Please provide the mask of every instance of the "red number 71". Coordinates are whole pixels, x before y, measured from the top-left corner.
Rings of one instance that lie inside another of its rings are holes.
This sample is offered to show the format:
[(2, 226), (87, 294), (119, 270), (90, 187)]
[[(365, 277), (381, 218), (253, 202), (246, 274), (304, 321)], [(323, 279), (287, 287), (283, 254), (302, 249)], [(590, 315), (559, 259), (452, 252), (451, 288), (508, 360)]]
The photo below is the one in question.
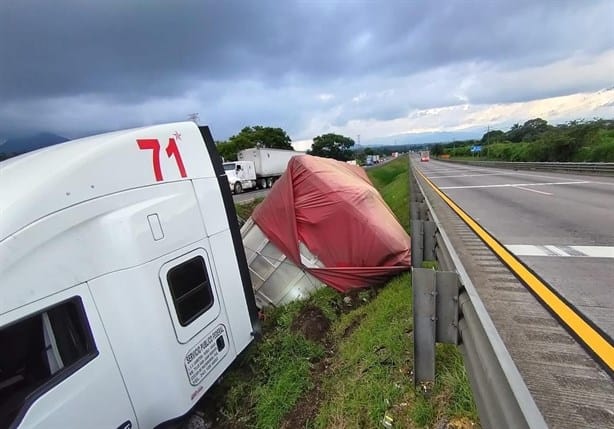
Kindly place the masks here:
[[(152, 150), (152, 161), (154, 174), (156, 181), (163, 181), (163, 177), (161, 169), (160, 156), (160, 143), (158, 139), (137, 139), (137, 144), (141, 150)], [(169, 158), (174, 157), (181, 177), (187, 177), (186, 171), (177, 145), (175, 139), (171, 137), (165, 150), (167, 155)]]

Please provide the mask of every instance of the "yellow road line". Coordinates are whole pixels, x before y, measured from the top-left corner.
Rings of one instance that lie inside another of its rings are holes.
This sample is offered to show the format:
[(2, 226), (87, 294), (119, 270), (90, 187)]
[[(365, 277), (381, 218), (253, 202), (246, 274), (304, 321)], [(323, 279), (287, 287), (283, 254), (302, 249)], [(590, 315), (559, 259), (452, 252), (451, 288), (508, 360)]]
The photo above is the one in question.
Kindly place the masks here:
[(534, 274), (509, 251), (465, 212), (418, 169), (415, 169), (419, 174), (468, 226), (483, 240), (491, 250), (501, 258), (504, 262), (541, 300), (551, 311), (555, 313), (564, 324), (571, 329), (585, 345), (591, 351), (614, 373), (614, 345), (580, 316), (574, 309), (558, 296), (538, 277)]

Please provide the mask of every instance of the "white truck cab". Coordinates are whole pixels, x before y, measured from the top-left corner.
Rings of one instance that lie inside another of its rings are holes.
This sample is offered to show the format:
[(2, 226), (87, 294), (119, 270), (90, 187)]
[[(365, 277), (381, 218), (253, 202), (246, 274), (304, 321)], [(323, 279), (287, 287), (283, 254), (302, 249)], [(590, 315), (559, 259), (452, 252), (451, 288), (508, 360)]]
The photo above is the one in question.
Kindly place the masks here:
[(259, 332), (257, 311), (228, 182), (208, 128), (185, 122), (110, 133), (64, 143), (0, 162), (0, 428), (144, 428), (165, 427), (188, 412)]
[(254, 163), (250, 161), (235, 161), (231, 162), (224, 162), (223, 167), (227, 176), (231, 191), (236, 194), (240, 193), (245, 189), (255, 188), (257, 184), (256, 179), (256, 175)]

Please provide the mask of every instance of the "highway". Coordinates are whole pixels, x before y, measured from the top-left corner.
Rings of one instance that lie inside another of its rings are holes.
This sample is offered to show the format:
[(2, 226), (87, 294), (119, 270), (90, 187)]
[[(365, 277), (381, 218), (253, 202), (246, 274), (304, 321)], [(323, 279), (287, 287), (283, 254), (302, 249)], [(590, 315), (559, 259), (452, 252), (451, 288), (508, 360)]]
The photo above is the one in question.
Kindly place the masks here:
[(426, 176), (509, 249), (611, 337), (614, 337), (614, 178), (525, 171), (515, 171), (459, 165), (433, 161), (420, 164)]
[[(556, 309), (547, 310), (520, 280), (521, 276), (504, 266), (502, 255), (488, 249), (482, 236), (478, 237), (429, 183), (433, 184), (501, 244), (503, 249), (519, 259), (569, 303), (572, 313), (578, 312), (588, 319), (601, 337), (607, 359), (612, 360), (612, 338), (614, 334), (614, 178), (486, 168), (434, 161), (422, 162), (415, 158), (412, 165), (429, 180), (421, 180), (423, 188), (474, 284), (498, 331), (549, 426), (560, 428), (595, 427), (614, 427), (614, 380), (587, 352), (586, 343), (582, 346), (552, 314), (557, 313)], [(572, 318), (567, 314), (560, 319)]]

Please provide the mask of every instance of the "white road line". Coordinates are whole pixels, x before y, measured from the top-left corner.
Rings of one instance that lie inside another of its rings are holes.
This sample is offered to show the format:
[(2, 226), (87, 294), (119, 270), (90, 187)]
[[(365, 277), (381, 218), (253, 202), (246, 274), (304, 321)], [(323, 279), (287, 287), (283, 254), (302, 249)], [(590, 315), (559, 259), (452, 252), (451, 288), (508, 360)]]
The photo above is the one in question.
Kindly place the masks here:
[[(538, 174), (530, 172), (512, 171), (504, 169), (493, 167), (468, 167), (462, 168), (461, 169), (459, 165), (458, 168), (440, 169), (435, 168), (427, 171), (431, 173), (436, 172), (452, 171), (456, 172), (463, 171), (470, 171), (475, 172), (484, 171), (482, 169), (487, 168), (490, 170), (494, 170), (500, 172), (496, 174), (514, 176), (518, 176), (535, 177), (553, 179), (566, 179), (565, 175), (553, 173), (549, 175)], [(593, 180), (580, 182), (578, 183), (582, 184), (588, 183), (593, 184), (597, 184), (610, 186), (614, 186), (614, 182), (605, 182)], [(582, 176), (582, 174), (578, 174), (576, 175)]]
[(559, 248), (553, 245), (546, 245), (545, 247), (552, 252), (560, 256), (566, 257), (571, 255)]
[(614, 246), (569, 246), (573, 249), (580, 252), (592, 257), (614, 258)]
[(607, 258), (614, 258), (614, 246), (607, 246), (557, 245), (506, 245), (506, 248), (517, 256), (538, 256), (571, 257), (584, 257)]
[(559, 182), (537, 183), (526, 183), (504, 184), (482, 185), (451, 186), (446, 186), (440, 187), (438, 188), (444, 190), (453, 189), (463, 189), (486, 188), (497, 188), (526, 186), (543, 186), (564, 185), (581, 184), (592, 183), (588, 181), (569, 181), (567, 182)]
[(457, 169), (420, 169), (423, 171), (431, 173), (439, 173), (454, 172), (456, 173), (460, 171)]
[(534, 192), (539, 194), (548, 195), (550, 196), (554, 194), (546, 192), (545, 192), (519, 186), (514, 186), (515, 188), (520, 189), (527, 191)]
[[(502, 175), (518, 176), (535, 177), (553, 179), (566, 179), (565, 175), (543, 175), (532, 173), (525, 173), (518, 171), (511, 171), (499, 170)], [(598, 184), (605, 185), (614, 186), (614, 182), (604, 182), (592, 180), (583, 182), (582, 183)], [(581, 174), (576, 174), (581, 176)]]
[[(537, 174), (532, 172), (524, 172), (516, 170), (512, 171), (498, 167), (468, 167), (464, 168), (459, 168), (455, 170), (449, 169), (453, 171), (465, 170), (481, 171), (478, 169), (486, 169), (490, 170), (499, 171), (503, 175), (521, 176), (534, 177), (554, 179), (564, 179), (566, 178), (564, 174), (563, 175), (554, 173), (550, 173), (550, 175)], [(604, 182), (591, 180), (585, 183), (593, 183), (605, 185), (614, 186), (614, 182)], [(579, 173), (575, 175), (583, 176)]]
[(467, 177), (477, 177), (486, 176), (497, 175), (501, 175), (501, 173), (483, 173), (481, 174), (469, 174), (453, 175), (445, 176), (447, 175), (437, 176), (429, 176), (429, 179), (450, 178)]

